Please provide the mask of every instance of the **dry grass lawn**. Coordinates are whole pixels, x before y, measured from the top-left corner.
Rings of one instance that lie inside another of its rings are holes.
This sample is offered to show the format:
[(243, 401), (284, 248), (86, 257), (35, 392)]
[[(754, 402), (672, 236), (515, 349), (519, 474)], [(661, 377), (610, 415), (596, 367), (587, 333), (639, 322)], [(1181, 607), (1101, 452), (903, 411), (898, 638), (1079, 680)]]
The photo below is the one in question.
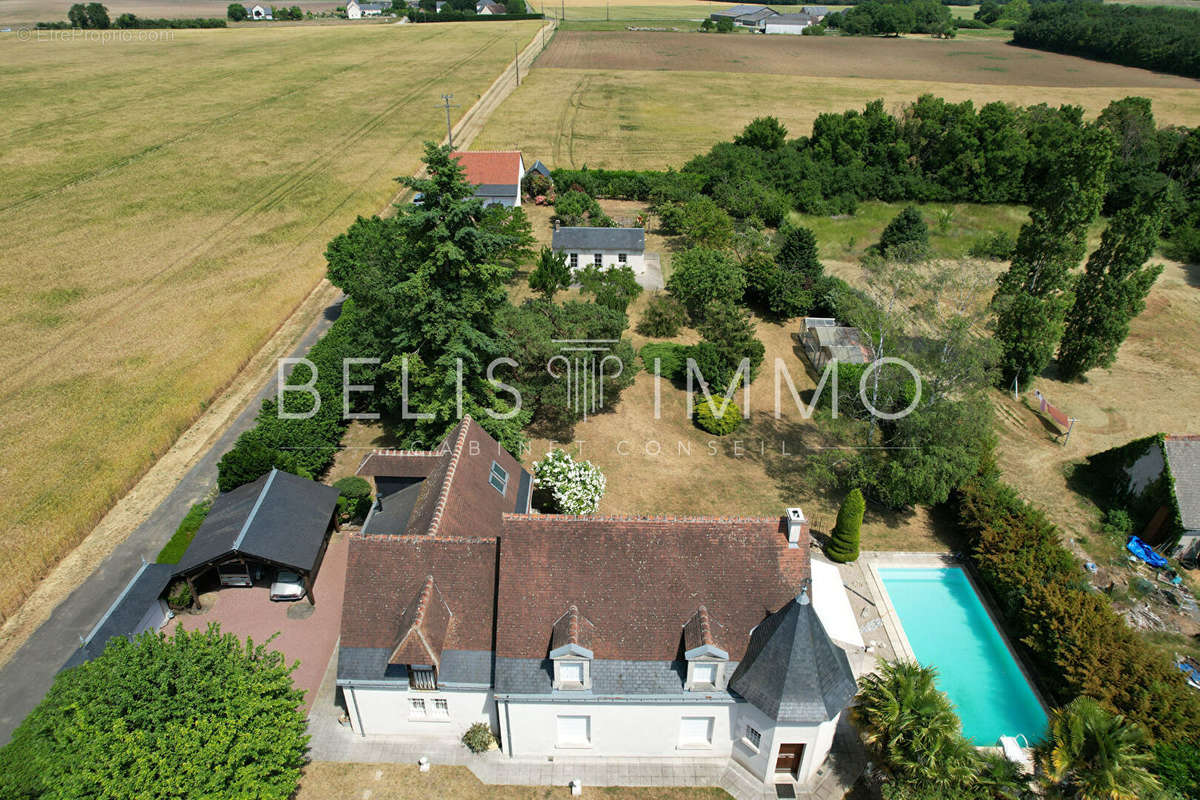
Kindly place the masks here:
[(531, 38), (537, 22), (472, 25), (301, 27), (174, 32), (173, 40), (153, 42), (21, 41), (13, 34), (0, 34), (0, 107), (5, 108), (0, 130), (0, 341), (0, 419), (0, 513), (8, 524), (0, 540), (0, 560), (10, 565), (0, 589), (0, 618), (11, 612), (46, 569), (60, 558), (221, 390), (323, 276), (325, 243), (360, 214), (377, 212), (396, 191), (393, 179), (418, 167), (422, 141), (445, 134), (437, 95), (450, 90), (465, 111), (512, 57), (513, 43)]
[[(536, 798), (570, 798), (570, 791), (568, 787), (483, 785), (466, 767), (433, 766), (428, 773), (420, 773), (416, 765), (315, 762), (306, 766), (296, 800), (326, 800), (333, 798), (372, 800), (461, 800), (484, 797), (494, 800), (532, 800)], [(707, 787), (595, 787), (587, 786), (584, 795), (612, 800), (716, 800), (730, 797), (722, 789)]]
[(523, 84), (491, 117), (476, 147), (518, 148), (554, 167), (661, 168), (680, 165), (717, 142), (730, 139), (754, 117), (775, 114), (794, 136), (807, 135), (818, 114), (858, 108), (879, 97), (895, 111), (927, 92), (953, 101), (1078, 104), (1093, 116), (1114, 99), (1136, 94), (1151, 98), (1159, 124), (1200, 124), (1200, 82), (1055, 54), (1023, 50), (989, 40), (945, 42), (922, 39), (889, 40), (849, 38), (725, 37), (691, 34), (560, 31)]

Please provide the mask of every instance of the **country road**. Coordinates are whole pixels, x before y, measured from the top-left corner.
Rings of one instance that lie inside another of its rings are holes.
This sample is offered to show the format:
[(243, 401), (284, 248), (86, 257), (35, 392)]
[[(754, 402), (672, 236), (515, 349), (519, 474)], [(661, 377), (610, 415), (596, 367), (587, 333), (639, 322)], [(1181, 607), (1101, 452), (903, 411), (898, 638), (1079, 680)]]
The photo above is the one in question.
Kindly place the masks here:
[[(277, 360), (281, 357), (304, 355), (338, 316), (343, 298), (323, 279), (230, 385), (114, 508), (81, 544), (56, 567), (0, 632), (0, 746), (8, 742), (15, 728), (46, 694), (55, 674), (122, 591), (144, 560), (152, 560), (174, 531), (191, 505), (215, 491), (217, 462), (239, 435), (251, 426), (263, 399), (273, 394)], [(455, 147), (468, 148), (494, 110), (516, 87), (518, 69), (522, 79), (553, 33), (557, 22), (551, 19), (452, 127)], [(387, 214), (405, 193), (401, 192), (377, 213)]]

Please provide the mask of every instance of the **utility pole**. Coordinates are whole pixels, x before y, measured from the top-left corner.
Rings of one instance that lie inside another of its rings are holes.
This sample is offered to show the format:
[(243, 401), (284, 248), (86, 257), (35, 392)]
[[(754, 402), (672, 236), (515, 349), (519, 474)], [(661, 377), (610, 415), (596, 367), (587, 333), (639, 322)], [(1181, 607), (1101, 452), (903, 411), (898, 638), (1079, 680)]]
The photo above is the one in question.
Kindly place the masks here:
[(516, 86), (519, 87), (520, 83), (519, 56), (519, 45), (514, 41), (514, 65), (516, 73)]
[(447, 131), (447, 141), (449, 146), (453, 148), (453, 136), (450, 115), (450, 109), (460, 107), (460, 104), (451, 104), (450, 101), (454, 96), (451, 94), (442, 94), (443, 106), (445, 110)]
[(560, 0), (560, 21), (565, 21), (565, 0)]

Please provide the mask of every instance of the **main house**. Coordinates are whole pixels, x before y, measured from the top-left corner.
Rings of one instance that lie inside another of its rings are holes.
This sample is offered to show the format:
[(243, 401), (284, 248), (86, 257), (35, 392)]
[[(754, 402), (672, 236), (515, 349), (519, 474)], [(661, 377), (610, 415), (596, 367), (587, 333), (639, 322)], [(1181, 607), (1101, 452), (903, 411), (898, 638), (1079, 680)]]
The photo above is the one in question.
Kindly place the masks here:
[(509, 207), (521, 206), (521, 182), (525, 172), (522, 154), (518, 151), (456, 151), (451, 155), (464, 167), (466, 180), (476, 187), (474, 196), (482, 200), (485, 205), (497, 204)]
[(366, 2), (360, 3), (355, 0), (348, 0), (345, 7), (346, 16), (350, 19), (360, 19), (364, 17), (380, 16), (392, 8), (390, 3), (375, 2), (375, 3)]
[(846, 652), (828, 636), (812, 586), (807, 524), (798, 510), (787, 518), (611, 517), (530, 514), (530, 475), (471, 419), (466, 417), (434, 452), (378, 452), (366, 456), (358, 473), (374, 479), (381, 498), (361, 533), (351, 537), (337, 676), (350, 725), (361, 735), (388, 734), (451, 742), (475, 721), (489, 724), (505, 755), (517, 761), (609, 757), (735, 763), (761, 781), (805, 783), (827, 757), (838, 720), (857, 690)]
[(567, 256), (568, 265), (573, 271), (592, 265), (605, 269), (628, 266), (638, 275), (644, 274), (646, 270), (644, 257), (645, 237), (643, 228), (573, 227), (559, 227), (552, 234), (552, 250)]

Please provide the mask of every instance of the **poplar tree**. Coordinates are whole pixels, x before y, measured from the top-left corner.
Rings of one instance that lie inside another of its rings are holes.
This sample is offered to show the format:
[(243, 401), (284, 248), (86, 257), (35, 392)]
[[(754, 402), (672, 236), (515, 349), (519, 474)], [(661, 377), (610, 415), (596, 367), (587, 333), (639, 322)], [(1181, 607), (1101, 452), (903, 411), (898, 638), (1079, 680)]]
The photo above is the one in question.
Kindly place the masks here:
[(1037, 376), (1050, 363), (1062, 334), (1066, 315), (1074, 300), (1072, 271), (1085, 255), (1088, 226), (1097, 218), (1105, 190), (1108, 170), (1114, 152), (1111, 134), (1095, 126), (1056, 125), (1045, 136), (1063, 139), (1057, 148), (1059, 156), (1046, 166), (1032, 190), (1030, 220), (1021, 228), (1010, 269), (999, 278), (994, 304), (997, 310), (996, 337), (1003, 349), (1001, 365), (1005, 382)]
[(1091, 254), (1076, 291), (1075, 301), (1067, 318), (1065, 331), (1058, 355), (1060, 372), (1065, 379), (1079, 379), (1092, 368), (1112, 366), (1119, 348), (1128, 334), (1131, 321), (1145, 308), (1145, 299), (1162, 269), (1162, 265), (1145, 265), (1157, 242), (1165, 213), (1164, 197), (1162, 192), (1140, 198), (1133, 206), (1117, 212), (1105, 231), (1099, 248)]

